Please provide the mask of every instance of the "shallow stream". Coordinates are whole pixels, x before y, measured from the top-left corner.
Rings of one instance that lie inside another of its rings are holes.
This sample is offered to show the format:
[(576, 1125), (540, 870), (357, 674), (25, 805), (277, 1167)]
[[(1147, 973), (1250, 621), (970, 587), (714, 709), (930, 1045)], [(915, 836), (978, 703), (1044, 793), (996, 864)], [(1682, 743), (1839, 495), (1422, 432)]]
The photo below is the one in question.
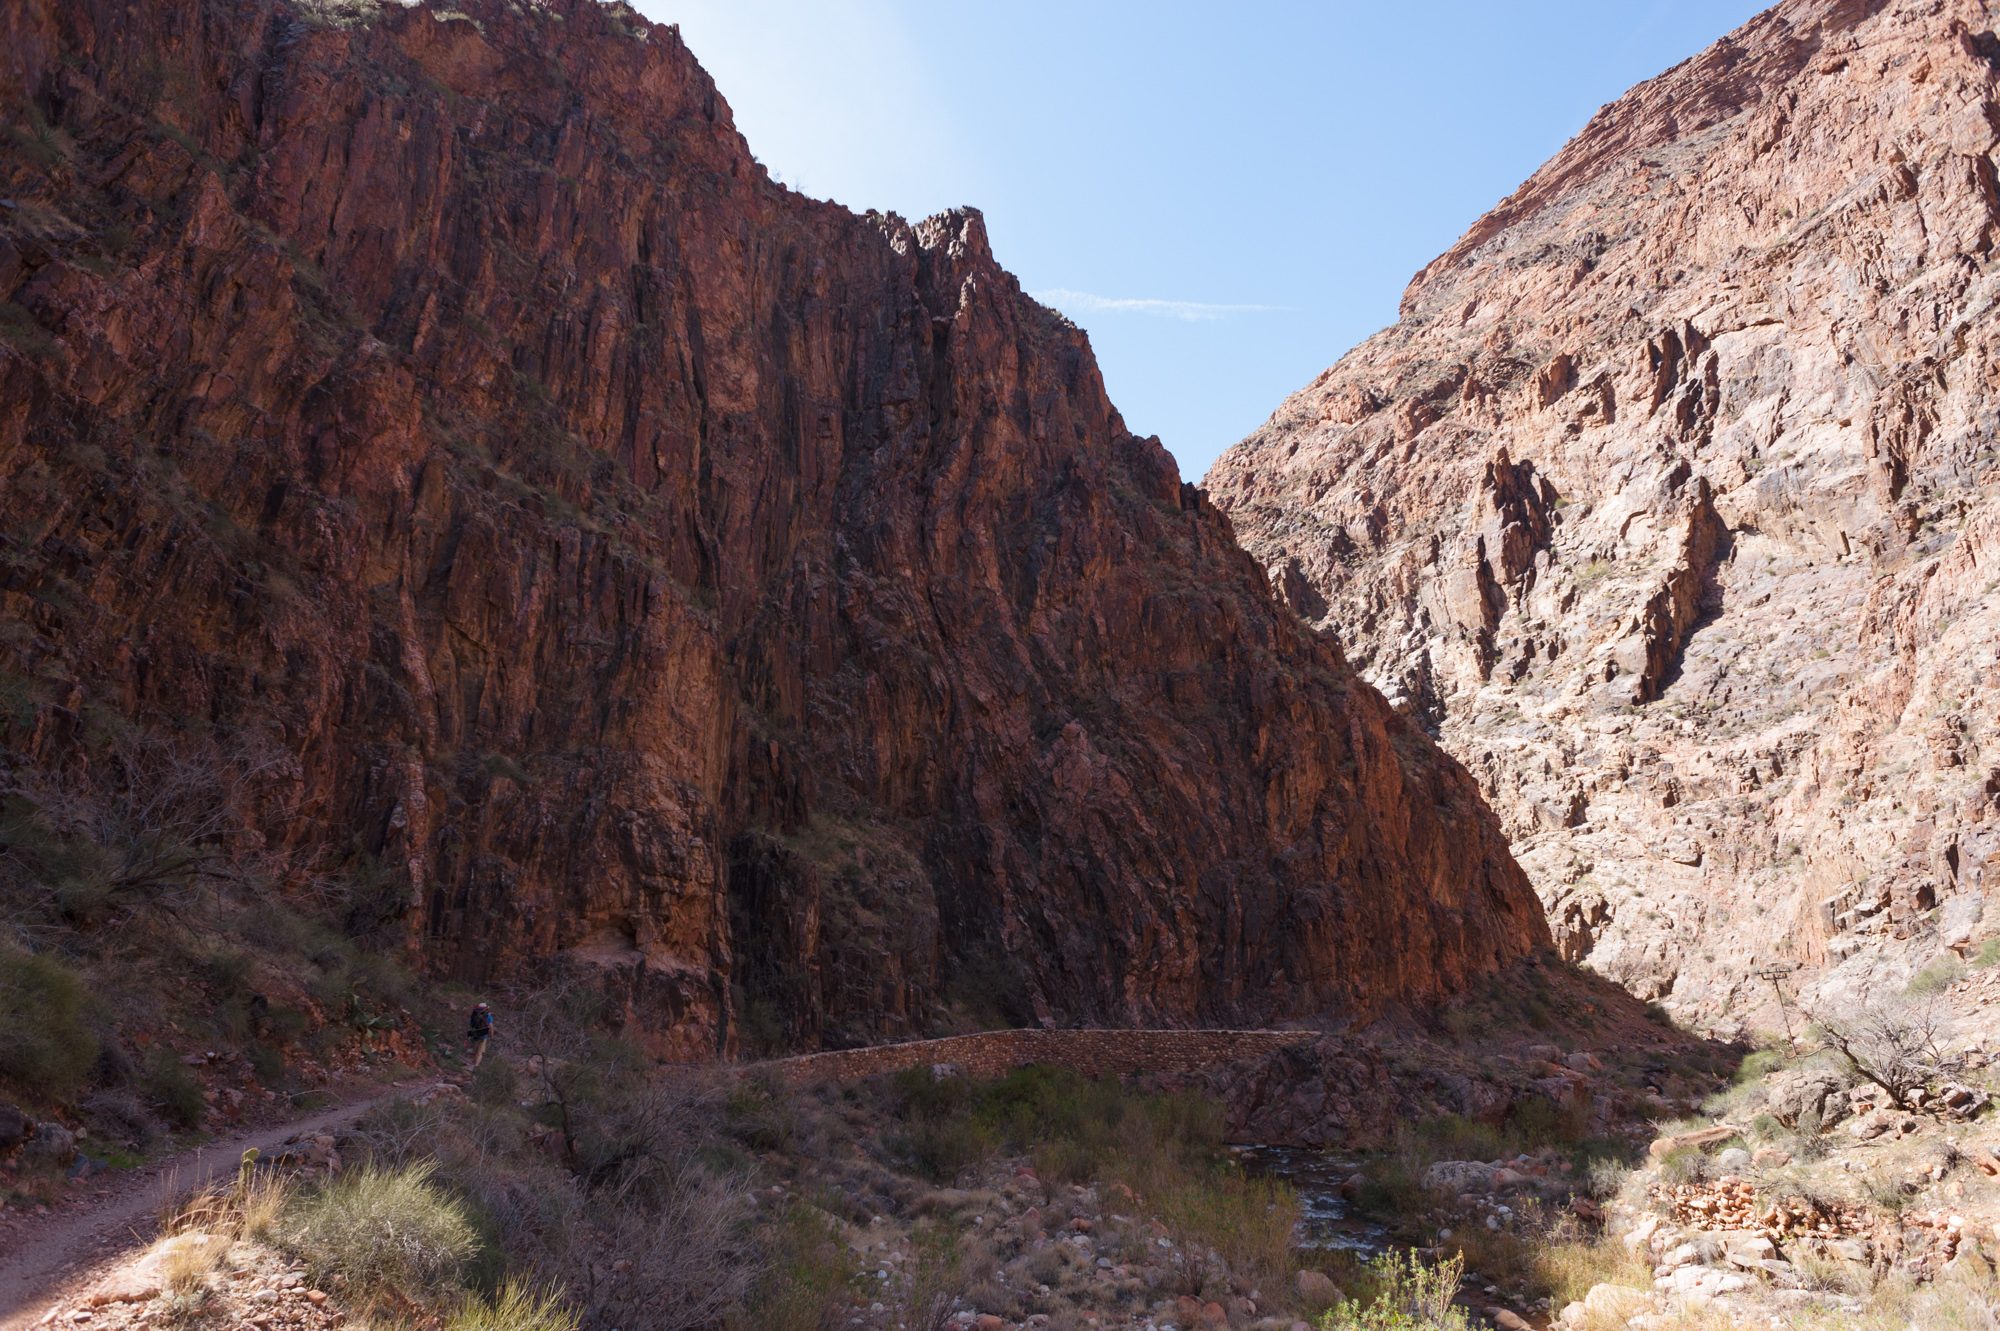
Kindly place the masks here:
[(1365, 1258), (1381, 1253), (1390, 1241), (1386, 1229), (1357, 1215), (1341, 1190), (1345, 1180), (1360, 1167), (1357, 1159), (1323, 1151), (1293, 1147), (1246, 1145), (1231, 1148), (1248, 1175), (1282, 1180), (1295, 1188), (1303, 1210), (1299, 1230), (1300, 1247), (1346, 1250)]

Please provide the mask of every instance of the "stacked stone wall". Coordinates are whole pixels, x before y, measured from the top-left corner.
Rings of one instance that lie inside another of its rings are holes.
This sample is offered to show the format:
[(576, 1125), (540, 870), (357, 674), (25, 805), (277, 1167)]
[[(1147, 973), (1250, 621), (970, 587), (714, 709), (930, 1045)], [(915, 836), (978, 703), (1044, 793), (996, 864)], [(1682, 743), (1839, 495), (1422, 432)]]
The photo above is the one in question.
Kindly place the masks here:
[(744, 1066), (793, 1085), (854, 1080), (918, 1067), (951, 1066), (972, 1077), (992, 1078), (1031, 1064), (1061, 1067), (1091, 1076), (1186, 1073), (1312, 1041), (1319, 1033), (1299, 1030), (1249, 1030), (1014, 1029), (794, 1056)]

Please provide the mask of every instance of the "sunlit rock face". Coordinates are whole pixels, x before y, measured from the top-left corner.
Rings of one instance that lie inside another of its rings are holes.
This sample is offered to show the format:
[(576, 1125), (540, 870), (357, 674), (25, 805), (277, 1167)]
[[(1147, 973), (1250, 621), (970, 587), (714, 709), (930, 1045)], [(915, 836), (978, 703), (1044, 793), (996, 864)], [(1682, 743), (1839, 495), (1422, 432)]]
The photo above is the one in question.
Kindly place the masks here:
[(1337, 632), (1351, 660), (1468, 766), (1503, 819), (1564, 951), (1692, 1019), (1728, 1028), (1774, 999), (1769, 971), (1793, 966), (1787, 999), (1833, 963), (1875, 968), (1968, 938), (2000, 883), (2000, 450), (1996, 139), (2000, 39), (1979, 3), (1787, 2), (1602, 110), (1571, 143), (1410, 283), (1400, 319), (1291, 398), (1206, 478), (1211, 493), (1300, 615)]
[(369, 870), (430, 965), (472, 979), (515, 976), (550, 958), (589, 971), (661, 1052), (701, 1057), (745, 1042), (848, 1043), (973, 1022), (1259, 1022), (1434, 996), (1549, 943), (1541, 911), (1469, 777), (1275, 600), (1224, 519), (1112, 410), (1084, 335), (1022, 294), (969, 211), (913, 224), (795, 195), (765, 175), (677, 32), (593, 3), (465, 0), (443, 7), (19, 0), (0, 11), (0, 85), (13, 135), (0, 157), (0, 478), (7, 513), (0, 596), (8, 760), (91, 771), (107, 726), (262, 745), (283, 760), (259, 773), (262, 836), (326, 871)]

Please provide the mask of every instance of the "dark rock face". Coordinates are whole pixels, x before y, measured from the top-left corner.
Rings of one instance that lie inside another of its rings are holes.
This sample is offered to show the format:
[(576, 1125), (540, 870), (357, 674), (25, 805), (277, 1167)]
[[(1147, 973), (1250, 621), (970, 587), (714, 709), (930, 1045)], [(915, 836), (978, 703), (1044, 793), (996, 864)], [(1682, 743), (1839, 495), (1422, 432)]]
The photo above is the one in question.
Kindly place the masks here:
[(782, 1044), (858, 1042), (970, 1019), (1245, 1023), (1434, 995), (1548, 942), (1540, 910), (1469, 779), (1272, 599), (1260, 571), (1156, 442), (1125, 431), (1078, 329), (1024, 297), (969, 211), (913, 224), (799, 197), (767, 179), (676, 31), (580, 0), (536, 8), (472, 0), (453, 14), (394, 6), (343, 27), (292, 4), (24, 0), (0, 16), (10, 140), (0, 168), (0, 482), (6, 497), (0, 663), (16, 686), (0, 734), (16, 762), (89, 764), (95, 717), (273, 743), (286, 757), (262, 815), (272, 843), (372, 861), (397, 885), (411, 941), (433, 967), (478, 980), (553, 956), (590, 968), (663, 1053), (729, 1050), (747, 1018)]

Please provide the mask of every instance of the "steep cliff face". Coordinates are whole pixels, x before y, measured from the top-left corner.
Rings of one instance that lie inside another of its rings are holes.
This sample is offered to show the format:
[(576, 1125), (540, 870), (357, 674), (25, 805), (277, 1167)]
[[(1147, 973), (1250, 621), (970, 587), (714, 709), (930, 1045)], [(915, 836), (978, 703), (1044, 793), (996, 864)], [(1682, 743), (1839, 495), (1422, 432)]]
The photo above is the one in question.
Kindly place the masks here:
[(2000, 45), (1985, 7), (1967, 0), (1791, 0), (1618, 101), (1409, 286), (1400, 318), (1289, 400), (1207, 477), (1215, 500), (1300, 614), (1337, 630), (1355, 665), (1438, 732), (1498, 808), (1566, 951), (1684, 1014), (1728, 1026), (1773, 992), (1756, 970), (1798, 965), (1800, 983), (1849, 956), (1855, 965), (1968, 939), (2000, 880), (2000, 454), (1996, 156)]
[(26, 0), (0, 17), (11, 138), (0, 161), (0, 491), (7, 495), (0, 585), (10, 761), (87, 770), (108, 726), (256, 740), (285, 757), (259, 788), (266, 836), (322, 864), (370, 863), (395, 886), (412, 941), (436, 967), (480, 979), (550, 956), (591, 968), (663, 1051), (729, 1049), (746, 1018), (788, 1044), (857, 1041), (969, 1020), (1256, 1021), (1434, 995), (1548, 942), (1533, 896), (1467, 775), (1277, 605), (1223, 519), (1110, 407), (1083, 334), (1019, 292), (970, 211), (912, 224), (803, 198), (769, 181), (676, 32), (585, 0), (422, 7)]

